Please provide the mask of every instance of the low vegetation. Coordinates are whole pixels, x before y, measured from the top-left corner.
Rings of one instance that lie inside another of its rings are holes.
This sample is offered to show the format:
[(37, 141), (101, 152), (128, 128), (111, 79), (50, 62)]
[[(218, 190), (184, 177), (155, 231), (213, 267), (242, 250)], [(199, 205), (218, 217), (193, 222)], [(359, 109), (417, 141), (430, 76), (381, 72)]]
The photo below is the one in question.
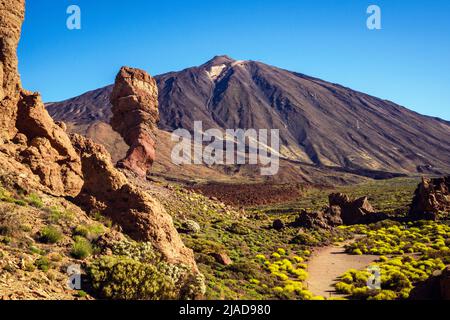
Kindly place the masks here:
[(71, 253), (72, 256), (77, 259), (82, 260), (86, 259), (88, 257), (92, 254), (93, 250), (90, 241), (85, 238), (80, 236), (76, 236), (74, 240), (75, 241), (72, 248)]
[[(163, 187), (156, 187), (153, 195), (161, 201), (172, 216), (185, 244), (194, 251), (197, 264), (204, 277), (194, 276), (184, 266), (175, 266), (163, 262), (150, 243), (138, 243), (125, 238), (105, 245), (103, 235), (116, 232), (110, 220), (94, 213), (90, 216), (67, 203), (50, 197), (0, 190), (0, 273), (6, 273), (20, 284), (20, 277), (27, 279), (44, 278), (65, 285), (67, 278), (64, 268), (72, 264), (83, 264), (91, 286), (72, 292), (73, 297), (84, 300), (93, 297), (112, 299), (192, 299), (199, 296), (208, 299), (295, 299), (300, 300), (325, 299), (308, 290), (308, 261), (315, 248), (336, 243), (348, 242), (346, 253), (360, 255), (379, 255), (379, 260), (374, 264), (381, 272), (381, 290), (370, 290), (366, 284), (371, 274), (366, 270), (348, 270), (336, 284), (336, 290), (350, 299), (406, 299), (415, 285), (450, 263), (450, 228), (447, 223), (425, 222), (404, 223), (387, 221), (366, 226), (343, 227), (330, 230), (296, 228), (292, 225), (301, 209), (321, 208), (329, 191), (304, 190), (307, 195), (290, 205), (271, 205), (244, 211), (236, 209), (173, 185), (168, 190)], [(373, 205), (395, 216), (404, 216), (408, 198), (412, 197), (412, 184), (403, 179), (394, 179), (391, 185), (385, 181), (372, 183), (356, 188), (343, 187), (339, 189), (355, 196), (371, 194)], [(273, 222), (278, 219), (284, 223), (280, 230), (273, 229)]]
[(58, 227), (50, 225), (51, 226), (46, 226), (40, 231), (39, 236), (39, 240), (44, 243), (49, 244), (55, 244), (59, 242), (63, 238), (63, 234), (62, 233), (58, 228)]
[(369, 289), (368, 282), (371, 273), (366, 270), (350, 270), (342, 276), (335, 286), (337, 291), (354, 299), (387, 300), (407, 299), (415, 285), (428, 279), (434, 272), (444, 269), (450, 262), (450, 228), (447, 224), (429, 221), (423, 221), (403, 223), (389, 221), (365, 226), (341, 227), (363, 237), (346, 247), (347, 253), (361, 255), (365, 254), (380, 255), (379, 261), (370, 267), (377, 267), (380, 277), (380, 290)]
[(380, 259), (380, 262), (375, 263), (370, 267), (377, 267), (381, 276), (380, 281), (380, 289), (370, 289), (368, 285), (369, 279), (372, 275), (369, 271), (350, 270), (340, 277), (339, 282), (335, 285), (337, 292), (347, 295), (351, 298), (356, 299), (381, 300), (390, 300), (407, 299), (415, 284), (426, 280), (436, 271), (444, 269), (445, 265), (441, 259), (420, 258), (418, 259), (408, 256), (403, 256), (390, 259), (384, 257)]
[(426, 254), (430, 251), (448, 252), (448, 258), (450, 258), (450, 226), (436, 222), (424, 221), (418, 222), (411, 222), (403, 224), (392, 222), (386, 222), (368, 226), (359, 226), (343, 228), (357, 234), (364, 235), (364, 237), (347, 246), (347, 252), (355, 254), (392, 255), (413, 254)]

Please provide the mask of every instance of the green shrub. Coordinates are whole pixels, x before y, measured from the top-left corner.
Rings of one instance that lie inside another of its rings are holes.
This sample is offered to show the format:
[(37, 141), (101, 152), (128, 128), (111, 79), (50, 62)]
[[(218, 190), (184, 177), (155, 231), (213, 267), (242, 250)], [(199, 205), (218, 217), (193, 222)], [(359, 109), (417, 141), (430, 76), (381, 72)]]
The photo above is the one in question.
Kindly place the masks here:
[(42, 257), (35, 261), (35, 265), (38, 269), (43, 271), (46, 272), (51, 268), (51, 264), (50, 260), (46, 257)]
[(235, 273), (239, 274), (243, 277), (248, 278), (256, 278), (258, 277), (260, 272), (260, 268), (258, 264), (256, 262), (243, 260), (242, 261), (238, 261), (227, 267), (227, 269)]
[(238, 223), (233, 223), (232, 225), (227, 228), (227, 231), (234, 234), (239, 235), (248, 235), (249, 233), (249, 229), (242, 225)]
[(0, 242), (6, 245), (7, 245), (11, 244), (12, 240), (12, 238), (8, 236), (0, 236)]
[(53, 223), (58, 223), (61, 221), (69, 221), (73, 220), (73, 213), (57, 207), (53, 207), (45, 209), (48, 213), (48, 220)]
[(38, 255), (44, 255), (45, 253), (45, 251), (40, 249), (41, 248), (38, 248), (34, 246), (30, 246), (29, 249), (30, 253)]
[(318, 240), (311, 235), (303, 232), (299, 232), (295, 237), (291, 239), (290, 243), (292, 244), (296, 244), (308, 246), (314, 246), (318, 244), (319, 242)]
[(28, 262), (27, 261), (24, 265), (24, 268), (23, 269), (28, 272), (34, 272), (36, 268), (36, 265), (32, 263)]
[(84, 260), (85, 259), (91, 255), (93, 250), (91, 244), (87, 239), (80, 236), (77, 236), (74, 243), (71, 251), (71, 255), (75, 258), (80, 260)]
[(84, 298), (88, 296), (88, 295), (85, 291), (81, 290), (80, 290), (76, 292), (75, 295), (76, 297), (80, 298)]
[(88, 273), (95, 291), (103, 298), (109, 299), (132, 300), (162, 300), (175, 299), (177, 295), (174, 282), (167, 276), (158, 271), (157, 267), (148, 263), (142, 263), (127, 257), (105, 256), (95, 261), (88, 269)]
[(25, 200), (29, 205), (34, 207), (40, 209), (44, 207), (44, 204), (41, 198), (36, 194), (33, 193), (29, 195), (25, 198)]
[(74, 233), (73, 231), (74, 236), (80, 236), (90, 240), (91, 241), (93, 241), (99, 238), (105, 231), (104, 227), (102, 225), (98, 224), (92, 224), (90, 225), (80, 225), (75, 228)]
[(57, 228), (53, 226), (45, 226), (40, 232), (40, 236), (39, 238), (41, 242), (49, 244), (55, 244), (59, 242), (63, 237), (61, 231)]
[(195, 239), (187, 239), (186, 245), (190, 248), (195, 252), (197, 253), (210, 254), (210, 253), (223, 251), (225, 250), (224, 245), (217, 242), (205, 239), (199, 238)]
[(100, 212), (96, 211), (90, 215), (96, 221), (104, 225), (109, 228), (111, 228), (113, 224), (111, 220), (108, 218), (102, 215)]
[(10, 197), (10, 193), (2, 187), (0, 187), (0, 201), (4, 201), (6, 198)]
[(132, 241), (124, 241), (114, 244), (111, 248), (114, 255), (127, 257), (144, 263), (149, 263), (154, 264), (158, 263), (161, 259), (155, 251), (151, 243), (145, 242), (140, 243)]
[(181, 231), (185, 233), (192, 234), (198, 234), (201, 230), (201, 228), (199, 224), (195, 221), (191, 220), (186, 220), (188, 221), (183, 222), (181, 226)]
[(22, 206), (23, 207), (27, 205), (27, 202), (23, 200), (19, 199), (14, 199), (13, 203), (19, 206)]

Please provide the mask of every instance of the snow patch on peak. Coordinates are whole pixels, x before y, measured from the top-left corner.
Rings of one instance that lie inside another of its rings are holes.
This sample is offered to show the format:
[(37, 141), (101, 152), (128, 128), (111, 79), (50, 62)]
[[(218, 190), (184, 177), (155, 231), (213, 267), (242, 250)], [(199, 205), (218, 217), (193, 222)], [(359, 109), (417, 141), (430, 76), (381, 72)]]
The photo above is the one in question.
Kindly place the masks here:
[(213, 80), (213, 81), (220, 77), (220, 76), (227, 67), (227, 65), (225, 64), (220, 64), (222, 65), (212, 66), (209, 71), (207, 70), (206, 72), (211, 80)]

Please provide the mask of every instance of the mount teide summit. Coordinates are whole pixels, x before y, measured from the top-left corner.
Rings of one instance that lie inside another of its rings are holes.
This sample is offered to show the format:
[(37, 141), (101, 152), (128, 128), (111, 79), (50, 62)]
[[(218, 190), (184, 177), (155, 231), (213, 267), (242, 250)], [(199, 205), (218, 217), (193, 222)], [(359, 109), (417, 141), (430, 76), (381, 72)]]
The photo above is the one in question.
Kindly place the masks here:
[[(424, 173), (448, 173), (450, 169), (450, 124), (443, 120), (421, 115), (389, 101), (380, 99), (325, 81), (253, 61), (237, 61), (225, 56), (218, 56), (200, 66), (156, 76), (159, 92), (160, 130), (170, 132), (178, 128), (192, 130), (194, 121), (202, 121), (204, 129), (212, 128), (233, 129), (279, 129), (282, 142), (282, 153), (286, 161), (297, 166), (304, 165), (313, 168), (378, 177), (382, 172), (407, 174)], [(91, 131), (91, 135), (97, 135), (92, 126), (106, 125), (111, 117), (109, 98), (112, 88), (108, 86), (62, 102), (47, 105), (49, 112), (56, 120), (66, 122), (73, 131)], [(110, 141), (118, 139), (108, 134), (103, 134), (104, 143), (112, 149), (125, 149)], [(109, 128), (98, 131), (109, 132)]]

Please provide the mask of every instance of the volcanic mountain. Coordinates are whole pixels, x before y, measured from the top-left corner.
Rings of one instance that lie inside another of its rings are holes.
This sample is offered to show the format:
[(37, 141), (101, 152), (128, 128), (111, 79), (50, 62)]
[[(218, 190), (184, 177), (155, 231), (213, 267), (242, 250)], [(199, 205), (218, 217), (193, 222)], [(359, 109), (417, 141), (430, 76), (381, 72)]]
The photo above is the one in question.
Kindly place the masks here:
[[(161, 75), (155, 77), (159, 90), (159, 103), (161, 140), (170, 141), (168, 133), (181, 127), (192, 131), (194, 121), (202, 121), (204, 129), (214, 128), (225, 129), (280, 129), (284, 171), (292, 171), (286, 176), (301, 176), (303, 180), (315, 180), (310, 175), (311, 171), (322, 173), (321, 179), (347, 174), (378, 178), (392, 177), (397, 174), (450, 173), (450, 123), (444, 120), (421, 115), (389, 101), (384, 100), (315, 78), (278, 68), (257, 61), (237, 61), (225, 56), (217, 56), (203, 65)], [(128, 149), (120, 138), (108, 125), (111, 115), (110, 94), (113, 86), (108, 86), (62, 102), (48, 104), (47, 108), (55, 120), (67, 122), (70, 130), (85, 134), (106, 145), (116, 160), (121, 157), (116, 154)], [(167, 169), (170, 151), (165, 149), (169, 145), (163, 142), (160, 154)], [(226, 175), (241, 173), (244, 177), (248, 172), (241, 168), (222, 169)]]

